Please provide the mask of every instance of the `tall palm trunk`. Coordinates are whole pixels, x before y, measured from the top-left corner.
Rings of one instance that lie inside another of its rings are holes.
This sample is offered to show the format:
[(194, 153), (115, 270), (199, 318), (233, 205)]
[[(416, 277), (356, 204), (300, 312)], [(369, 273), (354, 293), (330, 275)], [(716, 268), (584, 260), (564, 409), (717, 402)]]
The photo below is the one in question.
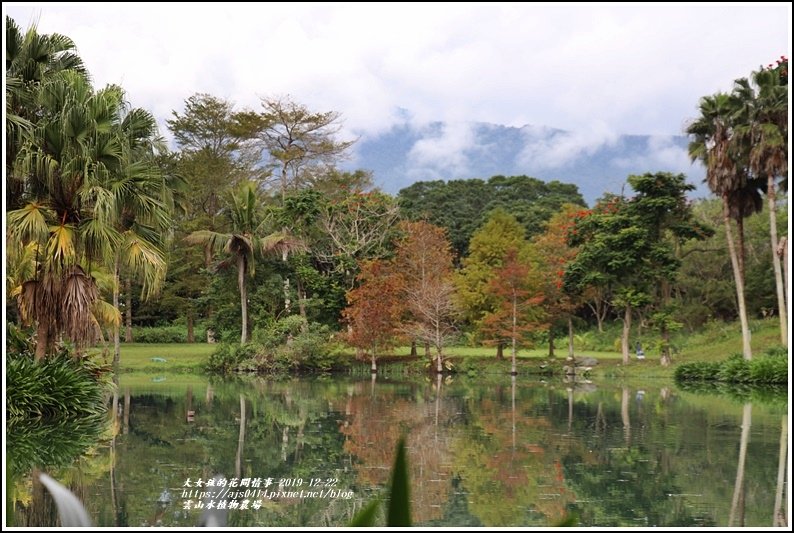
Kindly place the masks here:
[(631, 436), (631, 428), (629, 408), (629, 390), (627, 387), (623, 387), (621, 397), (621, 416), (623, 425), (624, 437), (627, 447), (630, 446)]
[(738, 252), (737, 256), (740, 275), (743, 283), (746, 279), (745, 271), (745, 264), (746, 248), (744, 235), (745, 233), (744, 229), (743, 216), (740, 215), (736, 220), (737, 230), (737, 240)]
[(779, 464), (773, 518), (773, 527), (785, 527), (787, 522), (785, 509), (782, 504), (784, 498), (783, 495), (786, 478), (786, 465), (788, 437), (788, 421), (786, 416), (782, 416), (781, 434), (779, 448)]
[(247, 297), (245, 281), (245, 258), (241, 255), (237, 258), (238, 270), (238, 284), (240, 295), (242, 320), (241, 345), (245, 344), (247, 341)]
[(777, 254), (778, 244), (776, 212), (776, 200), (774, 176), (769, 175), (767, 179), (767, 194), (770, 222), (770, 236), (777, 297), (780, 328), (781, 342), (783, 346), (788, 346), (787, 333), (787, 311), (785, 299), (784, 286), (780, 259)]
[(740, 505), (740, 500), (744, 501), (744, 484), (745, 462), (748, 442), (750, 433), (752, 404), (746, 403), (743, 409), (742, 428), (740, 440), (740, 447), (734, 491), (728, 522), (728, 527), (733, 527), (737, 518), (738, 513), (743, 514), (743, 509), (739, 509)]
[(132, 322), (132, 300), (131, 277), (127, 276), (125, 280), (125, 327), (126, 325), (125, 333), (125, 343), (133, 343)]
[(242, 478), (243, 451), (245, 439), (246, 419), (246, 412), (245, 397), (240, 393), (240, 420), (238, 440), (238, 447), (235, 460), (235, 473), (237, 478)]
[(730, 222), (729, 199), (727, 194), (723, 194), (723, 217), (726, 233), (726, 239), (728, 243), (729, 253), (731, 260), (736, 288), (739, 315), (741, 324), (743, 347), (743, 356), (746, 361), (752, 359), (751, 342), (751, 337), (747, 315), (744, 294), (744, 282), (742, 277), (736, 249), (733, 238)]
[(788, 294), (789, 282), (788, 248), (788, 241), (787, 236), (783, 236), (780, 240), (777, 250), (777, 254), (784, 266), (784, 284), (785, 294)]
[[(119, 266), (119, 256), (116, 255), (114, 266), (113, 291), (113, 306), (117, 311), (119, 308), (119, 288), (120, 283)], [(117, 369), (120, 361), (120, 324), (116, 323), (113, 328), (114, 348), (113, 365), (114, 369)]]
[(568, 358), (574, 358), (574, 332), (572, 318), (569, 314), (567, 321), (568, 325)]

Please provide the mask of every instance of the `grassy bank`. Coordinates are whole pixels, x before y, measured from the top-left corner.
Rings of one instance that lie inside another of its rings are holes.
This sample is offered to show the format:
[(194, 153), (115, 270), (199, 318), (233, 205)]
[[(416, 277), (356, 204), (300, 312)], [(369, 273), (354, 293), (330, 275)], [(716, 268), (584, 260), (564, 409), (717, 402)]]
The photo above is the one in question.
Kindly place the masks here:
[[(125, 372), (171, 373), (186, 372), (202, 372), (210, 354), (217, 348), (217, 344), (196, 343), (192, 344), (180, 343), (145, 344), (141, 343), (121, 344), (120, 359), (120, 371)], [(96, 356), (108, 362), (112, 361), (112, 346), (107, 351), (97, 347), (92, 351)]]
[[(698, 361), (713, 362), (722, 361), (730, 355), (741, 351), (741, 335), (738, 324), (714, 322), (695, 333), (679, 335), (672, 340), (676, 350), (671, 367), (662, 367), (653, 347), (655, 340), (647, 334), (643, 339), (647, 358), (638, 362), (633, 355), (629, 365), (623, 365), (621, 355), (613, 346), (621, 333), (615, 324), (602, 333), (595, 331), (582, 332), (576, 336), (575, 352), (578, 357), (594, 357), (600, 362), (591, 373), (592, 377), (671, 378), (678, 363)], [(210, 355), (217, 349), (217, 345), (201, 343), (191, 344), (134, 344), (122, 344), (120, 363), (122, 372), (171, 373), (201, 373)], [(510, 369), (510, 351), (505, 349), (505, 358), (497, 361), (494, 347), (451, 346), (445, 350), (458, 371), (464, 373), (507, 373)], [(561, 370), (567, 354), (567, 339), (558, 339), (555, 359), (549, 360), (547, 346), (520, 350), (518, 354), (518, 370), (520, 374), (543, 373), (552, 370)], [(776, 319), (751, 321), (753, 352), (758, 355), (779, 343), (778, 323)], [(384, 366), (402, 365), (413, 371), (421, 371), (426, 363), (423, 347), (419, 348), (418, 360), (409, 361), (410, 346), (394, 348), (383, 360)], [(351, 350), (347, 355), (352, 362), (355, 356)], [(368, 367), (368, 363), (355, 362), (355, 366), (362, 365)], [(112, 357), (111, 353), (100, 357)]]

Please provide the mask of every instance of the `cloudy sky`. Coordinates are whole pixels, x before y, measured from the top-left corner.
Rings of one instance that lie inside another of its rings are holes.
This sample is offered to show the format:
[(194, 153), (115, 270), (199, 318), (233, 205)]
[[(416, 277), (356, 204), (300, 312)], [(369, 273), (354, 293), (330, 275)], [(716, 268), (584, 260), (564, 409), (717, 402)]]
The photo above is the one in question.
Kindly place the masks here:
[(152, 110), (162, 123), (193, 92), (206, 92), (232, 100), (240, 106), (257, 107), (260, 96), (288, 94), (316, 111), (341, 111), (348, 135), (374, 136), (399, 123), (420, 126), (436, 119), (451, 124), (432, 148), (451, 156), (473, 140), (464, 124), (479, 121), (514, 126), (556, 127), (574, 132), (562, 145), (549, 148), (562, 157), (568, 150), (609, 141), (619, 134), (679, 135), (687, 119), (694, 116), (699, 96), (730, 88), (732, 80), (791, 52), (791, 4), (615, 5), (455, 4), (191, 4), (52, 5), (4, 3), (4, 11), (24, 27), (36, 22), (41, 33), (63, 32), (74, 40), (96, 83), (120, 83), (128, 91), (131, 104)]

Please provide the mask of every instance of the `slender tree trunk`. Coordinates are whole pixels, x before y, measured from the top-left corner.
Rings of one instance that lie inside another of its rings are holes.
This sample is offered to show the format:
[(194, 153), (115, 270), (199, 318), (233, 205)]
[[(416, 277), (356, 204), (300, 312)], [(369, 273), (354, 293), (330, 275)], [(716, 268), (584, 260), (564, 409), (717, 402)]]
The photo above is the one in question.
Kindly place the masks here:
[(503, 349), (504, 351), (504, 343), (500, 340), (497, 345), (496, 357), (499, 361), (504, 359)]
[(284, 299), (284, 303), (285, 313), (288, 317), (291, 313), (291, 309), (290, 290), (290, 283), (289, 278), (285, 278), (283, 287)]
[(246, 408), (244, 395), (240, 394), (240, 421), (238, 441), (238, 446), (235, 464), (235, 472), (238, 479), (242, 477), (242, 472), (243, 452), (245, 437), (246, 415)]
[(630, 445), (631, 435), (631, 430), (629, 408), (629, 390), (626, 386), (622, 388), (621, 403), (621, 415), (624, 431), (624, 436), (627, 447)]
[(513, 452), (515, 452), (516, 446), (516, 376), (512, 375), (511, 378), (511, 410), (512, 432), (512, 442)]
[(430, 347), (430, 343), (426, 341), (424, 344), (424, 349), (425, 357), (426, 357), (432, 360), (431, 356)]
[(517, 343), (517, 298), (514, 293), (512, 301), (512, 338), (511, 361), (511, 375), (516, 375), (517, 373), (516, 361)]
[(746, 247), (745, 242), (743, 217), (739, 216), (736, 221), (737, 225), (737, 235), (738, 257), (739, 270), (741, 278), (744, 284), (746, 279), (745, 270)]
[(128, 275), (125, 280), (125, 323), (126, 327), (125, 334), (125, 342), (130, 343), (134, 342), (132, 328), (132, 294), (131, 279)]
[(780, 443), (779, 448), (779, 465), (776, 490), (773, 519), (772, 527), (787, 527), (787, 522), (786, 511), (782, 504), (783, 500), (783, 495), (786, 478), (786, 465), (788, 437), (788, 424), (787, 417), (783, 415), (782, 420)]
[(238, 284), (240, 295), (242, 320), (241, 345), (244, 345), (247, 341), (247, 323), (248, 319), (247, 314), (247, 294), (245, 282), (245, 258), (241, 255), (237, 257), (238, 269)]
[(574, 358), (574, 332), (572, 318), (569, 314), (567, 321), (568, 327), (568, 358)]
[(623, 329), (621, 339), (621, 345), (623, 360), (623, 364), (629, 364), (629, 338), (631, 323), (632, 310), (630, 305), (626, 305), (624, 314), (623, 325)]
[(723, 195), (723, 217), (731, 261), (733, 269), (736, 288), (739, 316), (741, 324), (743, 348), (743, 356), (745, 360), (752, 360), (751, 337), (746, 309), (744, 291), (744, 283), (733, 239), (730, 222), (730, 217), (728, 199), (727, 195)]
[(666, 323), (661, 325), (662, 349), (660, 359), (661, 366), (668, 366), (671, 364), (670, 347), (670, 335), (669, 330)]
[[(117, 312), (119, 309), (119, 293), (120, 285), (119, 258), (116, 254), (114, 265), (113, 290), (113, 307)], [(117, 371), (120, 360), (120, 324), (114, 324), (113, 330), (114, 346), (114, 352), (113, 363), (114, 371)]]
[(742, 428), (740, 440), (740, 447), (734, 491), (730, 513), (728, 521), (728, 527), (733, 527), (737, 517), (737, 513), (743, 514), (743, 510), (739, 508), (740, 500), (744, 500), (744, 479), (746, 452), (749, 439), (752, 414), (752, 404), (746, 403), (743, 409)]
[(124, 400), (124, 408), (123, 419), (122, 434), (129, 434), (129, 426), (131, 403), (130, 388), (126, 387), (125, 391)]
[[(660, 359), (661, 366), (669, 366), (671, 363), (670, 348), (670, 338), (668, 324), (666, 319), (663, 319), (660, 328), (660, 333), (662, 340)], [(670, 289), (669, 284), (665, 278), (661, 282), (661, 305), (663, 309), (668, 305), (670, 294)]]
[(441, 390), (442, 386), (442, 378), (441, 373), (438, 372), (436, 380), (436, 390), (435, 413), (435, 423), (434, 423), (436, 430), (436, 438), (437, 436), (438, 418), (439, 418)]
[(568, 425), (567, 427), (569, 435), (572, 429), (573, 411), (574, 397), (574, 392), (572, 387), (567, 387), (568, 407)]
[(597, 297), (591, 302), (587, 302), (587, 305), (591, 310), (596, 318), (597, 322), (598, 331), (603, 333), (603, 324), (606, 317), (607, 305), (601, 297)]
[(300, 316), (304, 319), (302, 326), (302, 330), (305, 332), (308, 326), (308, 322), (305, 301), (305, 293), (302, 281), (301, 281), (300, 277), (296, 276), (296, 283), (298, 300), (299, 312)]
[(786, 306), (782, 271), (779, 258), (777, 254), (778, 246), (776, 207), (776, 198), (774, 176), (770, 175), (767, 179), (767, 193), (770, 223), (770, 234), (773, 266), (774, 270), (780, 327), (781, 345), (788, 347), (787, 326), (787, 310)]
[(371, 373), (373, 374), (377, 373), (376, 356), (375, 349), (373, 346), (371, 356)]
[(555, 357), (554, 346), (554, 340), (553, 327), (550, 326), (548, 332), (548, 356), (549, 358), (553, 358)]
[(415, 339), (411, 341), (411, 345), (410, 356), (415, 357), (418, 355), (417, 350), (417, 344)]
[[(789, 286), (789, 277), (788, 254), (788, 247), (787, 245), (788, 241), (787, 236), (783, 236), (780, 240), (777, 250), (778, 256), (782, 262), (784, 267), (784, 284), (785, 294), (788, 294)], [(786, 304), (791, 303), (787, 299)], [(786, 305), (787, 311), (789, 307)]]

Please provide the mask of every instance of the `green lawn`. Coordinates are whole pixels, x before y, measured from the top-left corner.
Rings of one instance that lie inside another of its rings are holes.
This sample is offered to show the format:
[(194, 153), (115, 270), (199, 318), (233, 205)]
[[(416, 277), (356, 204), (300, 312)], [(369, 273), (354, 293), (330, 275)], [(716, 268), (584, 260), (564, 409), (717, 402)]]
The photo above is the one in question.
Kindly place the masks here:
[[(150, 344), (134, 343), (126, 344), (122, 343), (120, 357), (120, 368), (122, 372), (203, 372), (203, 367), (206, 363), (210, 354), (216, 349), (217, 345), (204, 343), (184, 344)], [(95, 352), (108, 361), (112, 360), (112, 346), (107, 354), (102, 356), (102, 350), (97, 348)]]

